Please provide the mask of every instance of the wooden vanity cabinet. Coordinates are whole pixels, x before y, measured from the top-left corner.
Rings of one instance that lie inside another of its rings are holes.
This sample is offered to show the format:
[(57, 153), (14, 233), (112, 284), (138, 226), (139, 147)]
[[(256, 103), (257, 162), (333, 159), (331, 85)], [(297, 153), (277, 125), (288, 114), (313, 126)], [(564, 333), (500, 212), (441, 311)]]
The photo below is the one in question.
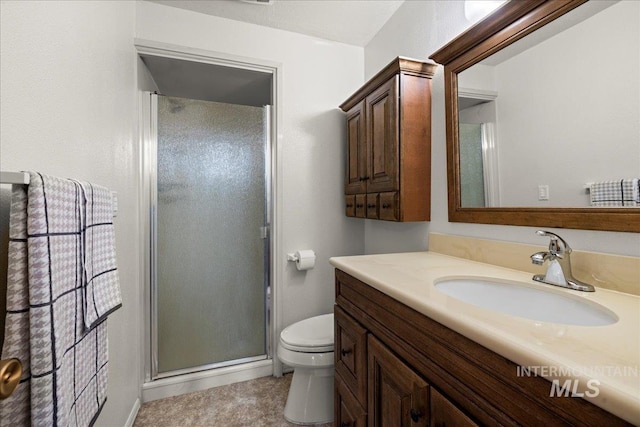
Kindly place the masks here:
[(548, 426), (631, 426), (623, 420), (581, 398), (563, 397), (550, 397), (550, 382), (540, 377), (517, 377), (517, 365), (469, 339), (427, 317), (344, 272), (336, 269), (335, 341), (335, 427), (359, 427), (365, 424), (369, 427), (422, 426), (436, 427), (511, 426), (533, 425)]
[(361, 211), (346, 209), (347, 216), (394, 221), (428, 221), (430, 217), (431, 109), (431, 81), (436, 65), (406, 58), (398, 57), (369, 81), (339, 107), (346, 112), (347, 132), (347, 156), (345, 186), (345, 195), (361, 196), (365, 201), (365, 209)]

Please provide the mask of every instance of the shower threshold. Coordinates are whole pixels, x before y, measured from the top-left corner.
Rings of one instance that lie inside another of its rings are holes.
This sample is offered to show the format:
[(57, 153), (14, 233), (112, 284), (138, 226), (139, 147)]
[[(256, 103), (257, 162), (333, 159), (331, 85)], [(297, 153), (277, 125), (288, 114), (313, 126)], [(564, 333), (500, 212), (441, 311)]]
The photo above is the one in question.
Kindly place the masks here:
[[(197, 373), (193, 369), (168, 372), (163, 375), (172, 374), (163, 378), (158, 378), (144, 383), (142, 387), (142, 403), (168, 397), (175, 396), (216, 387), (250, 380), (273, 375), (273, 359), (262, 356), (257, 356), (230, 361), (207, 365), (207, 370), (202, 367), (197, 367)], [(219, 366), (224, 363), (226, 366)], [(184, 372), (182, 375), (177, 372)]]
[(180, 376), (187, 374), (192, 374), (212, 370), (259, 361), (265, 360), (269, 357), (266, 355), (262, 355), (242, 358), (219, 362), (198, 366), (164, 372), (159, 372), (153, 379), (153, 381), (165, 378)]

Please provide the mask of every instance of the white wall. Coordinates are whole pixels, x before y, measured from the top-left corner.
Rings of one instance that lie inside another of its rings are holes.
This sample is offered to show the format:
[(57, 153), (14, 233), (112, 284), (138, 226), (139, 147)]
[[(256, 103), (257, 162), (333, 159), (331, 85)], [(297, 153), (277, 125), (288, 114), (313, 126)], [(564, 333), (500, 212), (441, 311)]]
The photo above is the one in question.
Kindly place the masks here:
[[(277, 143), (280, 147), (282, 164), (280, 182), (282, 205), (282, 251), (273, 256), (284, 272), (281, 277), (284, 304), (281, 308), (282, 324), (287, 325), (308, 316), (332, 311), (334, 296), (333, 270), (328, 263), (328, 257), (363, 253), (363, 226), (360, 221), (344, 217), (343, 183), (346, 136), (343, 113), (336, 107), (363, 83), (363, 48), (328, 41), (284, 31), (224, 19), (147, 2), (138, 2), (136, 8), (136, 38), (185, 47), (281, 64), (283, 74), (280, 104), (282, 119)], [(307, 248), (315, 249), (317, 256), (316, 268), (305, 272), (296, 271), (294, 264), (286, 262), (286, 253)]]
[(136, 110), (133, 37), (135, 5), (129, 1), (53, 2), (32, 2), (2, 1), (0, 33), (1, 52), (0, 89), (1, 94), (0, 169), (9, 171), (34, 170), (49, 174), (92, 181), (118, 191), (119, 215), (115, 218), (117, 255), (124, 307), (111, 315), (108, 321), (110, 356), (108, 400), (97, 425), (124, 425), (139, 394), (139, 355), (140, 329), (138, 313), (139, 300), (138, 247), (136, 164)]
[[(447, 201), (446, 148), (443, 68), (439, 67), (433, 80), (432, 111), (432, 219), (430, 223), (416, 224), (387, 224), (380, 221), (365, 221), (365, 249), (366, 253), (419, 250), (427, 249), (427, 236), (429, 232), (436, 232), (508, 241), (545, 245), (546, 241), (534, 235), (536, 228), (524, 227), (453, 223), (448, 222)], [(423, 60), (473, 24), (464, 17), (464, 1), (406, 1), (365, 48), (365, 77), (369, 78), (396, 56), (403, 55)], [(576, 249), (640, 256), (640, 235), (632, 233), (555, 229)], [(595, 73), (593, 84), (609, 84), (605, 73)]]

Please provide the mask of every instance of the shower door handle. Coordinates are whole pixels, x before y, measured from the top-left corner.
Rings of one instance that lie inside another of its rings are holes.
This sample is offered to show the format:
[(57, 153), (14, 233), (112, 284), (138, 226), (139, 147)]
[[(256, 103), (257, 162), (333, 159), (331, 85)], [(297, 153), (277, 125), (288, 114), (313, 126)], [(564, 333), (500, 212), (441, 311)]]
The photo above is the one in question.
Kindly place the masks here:
[(260, 238), (263, 239), (267, 239), (269, 234), (269, 227), (268, 225), (266, 226), (260, 227)]

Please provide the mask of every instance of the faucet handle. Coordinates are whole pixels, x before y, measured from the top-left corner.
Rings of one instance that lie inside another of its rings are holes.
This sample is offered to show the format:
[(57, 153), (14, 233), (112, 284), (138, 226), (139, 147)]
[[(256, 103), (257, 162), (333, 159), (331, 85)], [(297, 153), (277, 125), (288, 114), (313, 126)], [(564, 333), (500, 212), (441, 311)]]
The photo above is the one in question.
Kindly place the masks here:
[(550, 237), (549, 252), (553, 255), (562, 255), (563, 253), (570, 254), (572, 250), (568, 243), (558, 235), (549, 231), (543, 230), (539, 230), (535, 233), (540, 236), (545, 236)]
[(555, 256), (550, 254), (549, 252), (538, 252), (531, 255), (530, 258), (533, 264), (538, 265), (543, 265), (544, 261), (548, 259), (550, 260), (555, 259)]

